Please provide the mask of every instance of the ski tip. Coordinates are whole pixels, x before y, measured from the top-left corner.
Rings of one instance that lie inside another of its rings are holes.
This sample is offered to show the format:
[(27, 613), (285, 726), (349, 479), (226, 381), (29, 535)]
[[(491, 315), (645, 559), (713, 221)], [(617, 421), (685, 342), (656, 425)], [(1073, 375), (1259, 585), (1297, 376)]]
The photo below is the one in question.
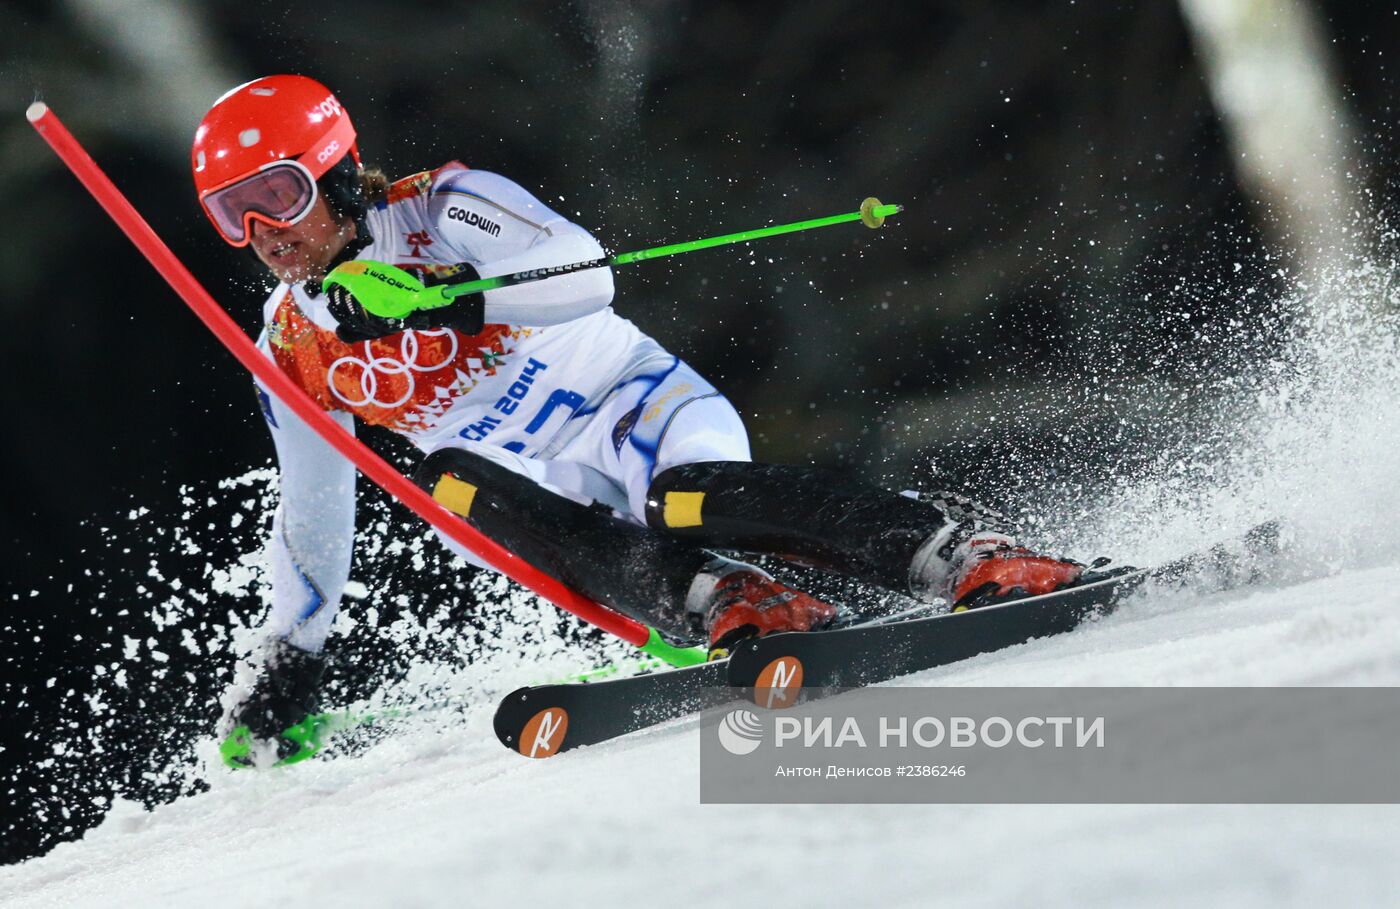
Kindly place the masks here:
[(31, 123), (36, 123), (48, 113), (48, 107), (43, 101), (34, 101), (26, 110), (26, 118)]

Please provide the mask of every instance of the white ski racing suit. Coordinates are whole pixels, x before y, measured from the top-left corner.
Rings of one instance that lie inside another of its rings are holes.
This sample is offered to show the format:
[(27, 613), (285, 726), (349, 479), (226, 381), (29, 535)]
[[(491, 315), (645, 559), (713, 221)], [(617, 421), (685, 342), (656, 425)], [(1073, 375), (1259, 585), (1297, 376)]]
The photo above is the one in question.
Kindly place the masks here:
[[(324, 293), (310, 296), (302, 285), (280, 284), (267, 299), (260, 349), (350, 431), (356, 419), (403, 434), (426, 454), (444, 447), (468, 448), (579, 502), (602, 501), (626, 518), (644, 524), (645, 493), (654, 475), (667, 467), (698, 461), (748, 461), (751, 451), (739, 413), (707, 381), (609, 308), (614, 293), (610, 268), (596, 268), (485, 292), (485, 329), (472, 337), (450, 329), (409, 331), (351, 345), (338, 340)], [(592, 236), (504, 177), (453, 163), (397, 181), (366, 217), (372, 242), (355, 257), (387, 262), (429, 278), (465, 261), (486, 277), (601, 258), (605, 252)], [(350, 569), (355, 522), (354, 467), (260, 385), (259, 400), (274, 439), (280, 470), (280, 500), (268, 545), (273, 602), (266, 630), (302, 649), (319, 652), (330, 630)], [(473, 560), (457, 543), (443, 539), (452, 550)]]

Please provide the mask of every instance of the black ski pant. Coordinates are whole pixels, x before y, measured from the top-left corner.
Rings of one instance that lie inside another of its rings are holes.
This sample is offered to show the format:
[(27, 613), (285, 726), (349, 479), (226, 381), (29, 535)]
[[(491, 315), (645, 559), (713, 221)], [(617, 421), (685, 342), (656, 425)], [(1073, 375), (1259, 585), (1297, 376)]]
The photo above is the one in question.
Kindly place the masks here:
[(415, 482), (486, 535), (537, 569), (618, 612), (655, 627), (673, 641), (704, 638), (704, 616), (687, 607), (687, 594), (696, 575), (716, 558), (711, 549), (778, 555), (907, 595), (911, 560), (922, 543), (951, 524), (962, 531), (949, 535), (949, 549), (968, 534), (996, 522), (996, 516), (969, 501), (943, 493), (931, 500), (912, 498), (847, 479), (836, 472), (810, 467), (734, 462), (701, 462), (671, 467), (655, 477), (648, 491), (645, 527), (620, 519), (606, 505), (585, 506), (549, 491), (532, 480), (487, 459), (461, 449), (442, 449), (428, 456), (415, 473)]

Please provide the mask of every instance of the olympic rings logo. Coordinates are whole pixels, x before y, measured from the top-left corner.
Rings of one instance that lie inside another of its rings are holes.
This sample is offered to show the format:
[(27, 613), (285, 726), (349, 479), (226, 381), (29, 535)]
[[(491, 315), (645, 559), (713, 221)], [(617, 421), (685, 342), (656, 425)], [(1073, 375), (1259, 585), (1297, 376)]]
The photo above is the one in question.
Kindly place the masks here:
[[(368, 405), (389, 409), (400, 407), (411, 399), (417, 385), (413, 374), (438, 370), (450, 364), (458, 352), (458, 339), (455, 331), (447, 328), (417, 332), (408, 329), (400, 335), (399, 358), (376, 356), (369, 341), (364, 342), (364, 358), (349, 356), (339, 358), (330, 365), (327, 372), (327, 385), (335, 397), (352, 408)], [(419, 355), (427, 345), (420, 345), (419, 338), (445, 337), (451, 341), (449, 352), (437, 363), (426, 364), (417, 362)], [(403, 377), (405, 388), (402, 395), (393, 400), (385, 401), (378, 397), (382, 378), (388, 387), (395, 377)], [(343, 392), (336, 381), (338, 373), (343, 368), (352, 371), (343, 375), (353, 388), (353, 371), (358, 370), (359, 400), (355, 399)]]

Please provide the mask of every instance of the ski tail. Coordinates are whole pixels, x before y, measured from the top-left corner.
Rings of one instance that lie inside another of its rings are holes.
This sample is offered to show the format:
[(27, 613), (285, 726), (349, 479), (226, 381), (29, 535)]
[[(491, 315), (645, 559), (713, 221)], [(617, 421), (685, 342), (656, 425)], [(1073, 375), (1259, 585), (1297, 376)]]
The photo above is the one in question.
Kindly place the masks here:
[(726, 662), (717, 661), (611, 680), (527, 687), (516, 690), (501, 701), (492, 722), (500, 743), (527, 758), (545, 758), (580, 746), (596, 744), (681, 716), (685, 716), (730, 699), (726, 689)]

